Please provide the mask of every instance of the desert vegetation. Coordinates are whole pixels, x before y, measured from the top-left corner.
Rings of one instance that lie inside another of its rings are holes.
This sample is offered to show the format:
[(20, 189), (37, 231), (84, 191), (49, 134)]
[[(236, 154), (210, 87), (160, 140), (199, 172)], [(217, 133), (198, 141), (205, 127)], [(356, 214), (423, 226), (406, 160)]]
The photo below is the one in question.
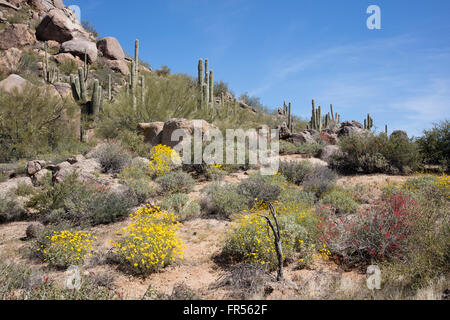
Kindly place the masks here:
[[(0, 252), (0, 299), (276, 299), (441, 299), (450, 286), (450, 233), (449, 120), (444, 120), (417, 137), (410, 138), (404, 131), (375, 132), (373, 116), (368, 115), (364, 122), (348, 121), (331, 105), (328, 113), (313, 100), (312, 109), (299, 116), (293, 114), (292, 102), (277, 110), (263, 105), (260, 98), (244, 93), (237, 97), (212, 69), (213, 61), (199, 59), (196, 77), (178, 73), (164, 65), (156, 71), (139, 58), (139, 40), (135, 42), (134, 57), (104, 49), (112, 39), (98, 39), (98, 33), (89, 22), (83, 23), (86, 40), (102, 53), (93, 57), (86, 51), (60, 49), (70, 41), (42, 40), (41, 22), (36, 19), (28, 27), (41, 38), (17, 46), (21, 56), (12, 69), (0, 68)], [(280, 135), (279, 169), (272, 175), (260, 174), (261, 163), (250, 163), (248, 149), (243, 164), (181, 164), (181, 156), (168, 138), (174, 129), (185, 128), (191, 131), (195, 119), (202, 119), (202, 136), (213, 130), (264, 128), (277, 129)], [(71, 265), (81, 269), (82, 286), (77, 290), (68, 289), (62, 279)], [(382, 290), (370, 291), (366, 285), (368, 267), (375, 265), (382, 271)], [(4, 9), (11, 26), (29, 19), (22, 10)], [(285, 269), (283, 279), (273, 277), (281, 266)], [(7, 56), (0, 50), (0, 63)]]

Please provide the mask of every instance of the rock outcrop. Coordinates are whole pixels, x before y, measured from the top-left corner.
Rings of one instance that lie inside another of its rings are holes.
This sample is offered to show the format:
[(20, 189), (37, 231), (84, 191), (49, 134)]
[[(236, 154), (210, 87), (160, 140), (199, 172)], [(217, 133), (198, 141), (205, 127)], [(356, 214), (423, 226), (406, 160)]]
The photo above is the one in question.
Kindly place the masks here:
[(106, 58), (112, 60), (123, 60), (125, 59), (125, 55), (123, 50), (120, 44), (116, 38), (112, 37), (104, 37), (106, 38), (99, 39), (97, 42), (97, 48), (102, 55)]
[(18, 75), (14, 74), (10, 74), (5, 80), (0, 81), (0, 90), (11, 93), (15, 89), (17, 89), (19, 93), (23, 92), (23, 91), (26, 87), (26, 86), (30, 84), (29, 82)]
[(70, 53), (75, 56), (77, 56), (84, 59), (85, 53), (87, 56), (88, 62), (91, 64), (96, 62), (98, 57), (98, 51), (96, 45), (92, 42), (85, 39), (79, 38), (64, 42), (61, 46), (61, 52)]

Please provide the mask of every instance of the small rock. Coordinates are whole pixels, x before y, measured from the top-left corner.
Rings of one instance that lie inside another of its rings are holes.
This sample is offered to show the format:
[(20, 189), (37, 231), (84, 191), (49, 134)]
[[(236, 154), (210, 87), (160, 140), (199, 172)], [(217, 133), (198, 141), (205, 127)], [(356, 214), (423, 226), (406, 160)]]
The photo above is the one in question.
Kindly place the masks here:
[(46, 169), (42, 169), (33, 176), (33, 181), (35, 185), (43, 185), (45, 181), (45, 180), (49, 175), (50, 177), (52, 176), (52, 172), (50, 170)]
[(80, 162), (84, 160), (86, 160), (84, 156), (82, 155), (75, 155), (71, 157), (66, 160), (68, 162), (72, 165), (76, 163)]
[(31, 160), (33, 161), (28, 161), (27, 166), (27, 172), (30, 176), (34, 175), (42, 169), (42, 166), (40, 162), (36, 160)]

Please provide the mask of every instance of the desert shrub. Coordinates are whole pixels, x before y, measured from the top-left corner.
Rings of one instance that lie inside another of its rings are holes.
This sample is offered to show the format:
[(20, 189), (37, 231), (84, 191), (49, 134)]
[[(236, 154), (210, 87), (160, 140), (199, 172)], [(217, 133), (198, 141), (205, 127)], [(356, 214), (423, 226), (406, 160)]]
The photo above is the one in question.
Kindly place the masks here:
[(83, 263), (86, 256), (91, 255), (92, 245), (96, 237), (85, 231), (78, 231), (73, 233), (67, 229), (59, 232), (55, 232), (50, 235), (45, 235), (45, 241), (40, 242), (41, 246), (36, 249), (45, 263), (46, 262), (51, 266), (62, 268), (66, 268), (72, 265), (78, 265)]
[(281, 203), (286, 202), (292, 202), (301, 203), (305, 205), (305, 207), (313, 207), (315, 203), (317, 200), (315, 193), (309, 192), (304, 191), (292, 188), (288, 188), (283, 191), (281, 195), (279, 200)]
[(18, 205), (15, 194), (9, 194), (1, 195), (0, 193), (0, 224), (5, 223), (22, 220), (26, 218), (26, 213), (24, 209)]
[(173, 171), (175, 172), (170, 172), (155, 179), (155, 182), (159, 184), (160, 188), (160, 192), (163, 194), (174, 193), (188, 193), (194, 188), (195, 182), (193, 178), (188, 174), (184, 172), (180, 171)]
[(337, 178), (336, 172), (326, 167), (318, 165), (319, 166), (315, 166), (313, 172), (307, 174), (304, 179), (303, 186), (306, 191), (315, 192), (318, 196), (325, 192), (331, 189), (334, 185)]
[(174, 261), (178, 258), (183, 258), (184, 246), (182, 241), (176, 233), (179, 228), (179, 223), (174, 215), (166, 211), (162, 211), (154, 207), (143, 207), (130, 216), (131, 224), (123, 230), (124, 236), (119, 242), (113, 243), (114, 252), (119, 262), (125, 267), (138, 274), (148, 274), (166, 266)]
[(281, 161), (279, 171), (288, 181), (298, 185), (301, 185), (305, 179), (307, 175), (313, 172), (314, 168), (310, 162), (306, 161), (295, 162), (293, 161)]
[(425, 163), (435, 165), (442, 165), (444, 169), (448, 171), (450, 166), (450, 120), (444, 120), (437, 124), (435, 124), (431, 130), (425, 130), (423, 136), (417, 140), (421, 153), (424, 157)]
[(169, 195), (162, 200), (160, 204), (161, 208), (168, 211), (173, 212), (178, 216), (180, 221), (184, 221), (197, 216), (200, 214), (200, 205), (194, 201), (190, 201), (189, 195), (177, 193), (179, 194), (173, 194)]
[(237, 187), (237, 192), (247, 200), (248, 206), (250, 209), (254, 204), (255, 202), (260, 201), (272, 202), (278, 200), (282, 191), (283, 187), (285, 183), (285, 179), (281, 175), (270, 176), (258, 175), (254, 175), (242, 181)]
[(149, 199), (157, 194), (156, 186), (151, 180), (148, 174), (148, 170), (147, 165), (143, 162), (136, 159), (131, 162), (130, 166), (124, 169), (119, 176), (119, 179), (126, 184), (136, 199), (138, 203), (143, 203)]
[(171, 70), (168, 66), (164, 65), (162, 66), (160, 66), (162, 67), (156, 70), (156, 74), (161, 77), (166, 77), (170, 75), (171, 74)]
[[(268, 207), (261, 202), (249, 212), (243, 215), (236, 215), (235, 220), (236, 224), (228, 235), (223, 248), (223, 254), (235, 261), (248, 263), (255, 265), (264, 265), (271, 269), (277, 268), (278, 262), (272, 232), (263, 216), (269, 216)], [(275, 209), (277, 212), (281, 238), (282, 242), (284, 260), (290, 260), (296, 252), (300, 252), (300, 257), (301, 263), (310, 262), (315, 244), (312, 238), (313, 230), (308, 230), (307, 226), (310, 226), (311, 210), (305, 210), (304, 206), (292, 202), (288, 203), (275, 204)], [(304, 224), (304, 220), (308, 220), (308, 224)]]
[(77, 72), (78, 68), (78, 66), (75, 60), (69, 59), (66, 60), (58, 65), (58, 69), (64, 74), (69, 76), (72, 74)]
[(281, 155), (285, 155), (294, 154), (298, 153), (298, 147), (294, 144), (290, 142), (283, 140), (281, 140), (279, 146), (279, 152)]
[(227, 171), (222, 170), (223, 166), (224, 165), (217, 164), (213, 164), (215, 165), (208, 165), (206, 169), (206, 175), (205, 173), (206, 178), (210, 181), (221, 181), (227, 173), (225, 172)]
[(93, 24), (89, 21), (87, 20), (83, 20), (81, 23), (83, 28), (88, 32), (95, 38), (99, 37), (98, 36), (98, 33), (96, 29)]
[(345, 263), (356, 263), (369, 264), (378, 261), (398, 259), (404, 259), (406, 255), (408, 247), (408, 241), (410, 237), (415, 231), (417, 219), (420, 215), (420, 208), (417, 202), (408, 198), (401, 194), (394, 194), (386, 201), (382, 201), (362, 212), (358, 212), (357, 216), (338, 219), (327, 218), (323, 225), (323, 240), (328, 246), (332, 253), (337, 255)]
[(233, 184), (226, 184), (222, 185), (215, 183), (205, 187), (201, 190), (203, 194), (202, 198), (200, 203), (202, 208), (205, 213), (216, 214), (226, 217), (228, 217), (232, 214), (240, 212), (246, 208), (247, 208), (247, 200), (243, 197), (237, 192), (237, 186)]
[(123, 131), (122, 131), (118, 134), (117, 139), (121, 141), (121, 143), (134, 153), (142, 157), (146, 157), (148, 154), (149, 149), (148, 145), (144, 141), (144, 137), (132, 131), (125, 130)]
[(181, 160), (177, 152), (171, 148), (167, 146), (159, 144), (159, 145), (153, 147), (149, 154), (149, 162), (148, 166), (150, 175), (154, 177), (158, 177), (166, 174), (170, 172), (174, 165), (181, 162)]
[(23, 182), (19, 183), (18, 183), (17, 187), (14, 191), (17, 196), (25, 197), (34, 194), (35, 190), (34, 190), (33, 186)]
[(100, 145), (91, 156), (98, 159), (102, 167), (102, 171), (105, 173), (119, 173), (132, 161), (132, 156), (130, 152), (126, 149), (117, 141), (112, 140)]
[[(39, 154), (43, 154), (56, 151), (59, 147), (77, 139), (71, 126), (60, 121), (66, 116), (68, 117), (73, 116), (76, 105), (68, 99), (62, 102), (56, 97), (38, 87), (28, 87), (21, 94), (15, 90), (13, 93), (1, 92), (0, 97), (0, 162), (9, 161), (21, 158), (32, 158)], [(30, 108), (31, 104), (34, 108)]]
[(91, 300), (114, 300), (123, 298), (123, 294), (112, 289), (96, 285), (88, 278), (82, 277), (81, 286), (79, 290), (74, 290), (63, 288), (56, 283), (56, 281), (47, 276), (42, 272), (38, 271), (34, 271), (30, 268), (17, 264), (1, 262), (0, 265), (0, 299), (3, 300)]
[(308, 143), (304, 144), (296, 144), (297, 148), (297, 152), (296, 153), (305, 155), (309, 157), (318, 157), (318, 156), (320, 152), (323, 148), (323, 146), (322, 144), (314, 143)]
[(334, 213), (339, 214), (345, 214), (354, 213), (358, 207), (358, 203), (354, 200), (349, 192), (341, 189), (334, 188), (330, 191), (325, 193), (319, 203), (319, 205), (325, 206), (329, 206)]
[(361, 134), (342, 138), (339, 143), (342, 153), (332, 156), (330, 164), (332, 167), (344, 173), (379, 173), (402, 174), (408, 174), (417, 169), (420, 163), (420, 157), (417, 144), (411, 141), (405, 136), (398, 134), (388, 137), (383, 133), (378, 135), (370, 134)]
[(122, 219), (128, 214), (128, 210), (137, 202), (129, 193), (114, 193), (101, 186), (91, 186), (85, 185), (77, 181), (77, 174), (75, 173), (68, 176), (63, 182), (47, 188), (33, 196), (27, 204), (27, 207), (37, 210), (40, 217), (44, 222), (48, 223), (57, 224), (65, 221), (74, 226), (81, 225), (86, 226), (111, 223)]

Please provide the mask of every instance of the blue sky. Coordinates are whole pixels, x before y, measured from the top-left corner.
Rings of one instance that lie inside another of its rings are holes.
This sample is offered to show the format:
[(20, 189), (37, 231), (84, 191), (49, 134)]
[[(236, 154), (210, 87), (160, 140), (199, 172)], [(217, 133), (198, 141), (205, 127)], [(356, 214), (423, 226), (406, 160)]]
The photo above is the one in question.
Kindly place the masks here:
[[(284, 100), (292, 102), (294, 114), (306, 118), (311, 116), (311, 98), (327, 110), (331, 102), (344, 119), (362, 121), (368, 112), (372, 115), (376, 127), (381, 131), (387, 123), (390, 130), (403, 129), (416, 136), (437, 121), (450, 118), (450, 0), (295, 0), (291, 1), (239, 0), (169, 0), (163, 1), (133, 0), (64, 0), (66, 5), (77, 5), (81, 8), (82, 20), (88, 19), (96, 28), (101, 36), (115, 36), (127, 52), (133, 53), (134, 39), (139, 38), (141, 45), (141, 57), (156, 68), (166, 64), (175, 72), (187, 73), (196, 76), (198, 58), (208, 58), (216, 80), (227, 81), (236, 95), (245, 92), (260, 97), (264, 105), (273, 108), (281, 106)], [(374, 4), (381, 8), (381, 30), (369, 30), (366, 26), (368, 6)]]

